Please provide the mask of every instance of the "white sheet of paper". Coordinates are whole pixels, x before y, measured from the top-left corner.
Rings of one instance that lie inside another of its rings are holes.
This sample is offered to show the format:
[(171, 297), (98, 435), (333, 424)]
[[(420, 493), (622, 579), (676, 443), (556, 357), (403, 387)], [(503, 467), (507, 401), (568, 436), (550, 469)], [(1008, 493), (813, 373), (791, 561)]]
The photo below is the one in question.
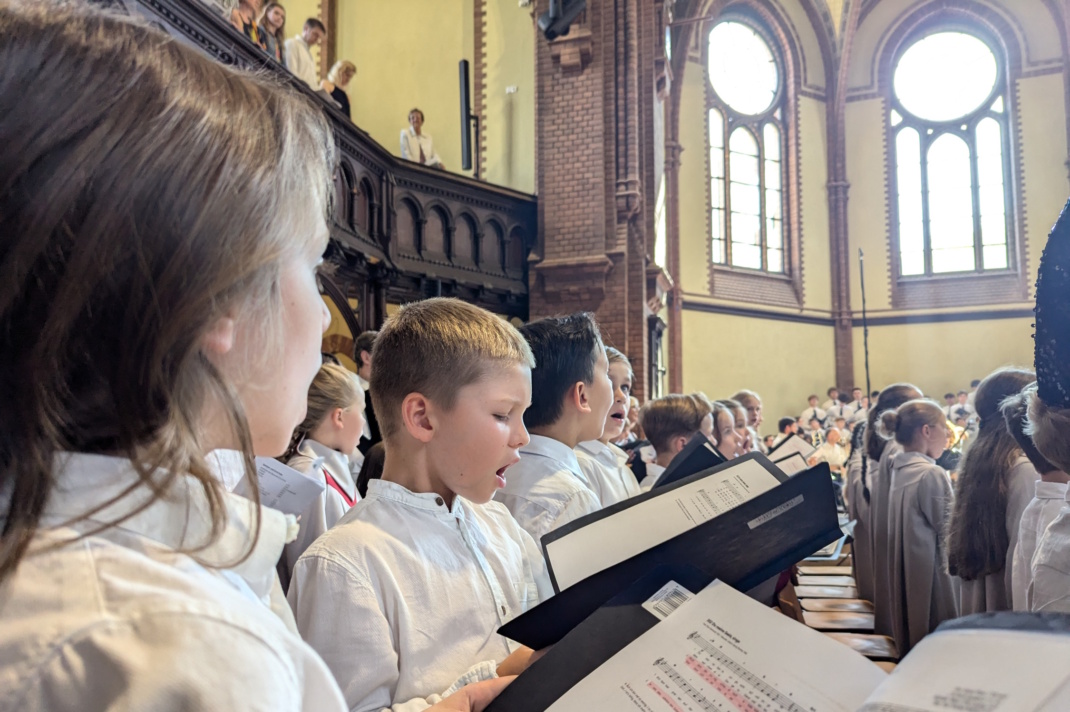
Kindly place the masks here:
[(305, 511), (314, 498), (325, 490), (326, 485), (322, 480), (313, 478), (272, 458), (257, 457), (256, 462), (259, 485), (260, 500), (262, 505), (273, 508), (287, 514), (299, 515)]
[(757, 461), (749, 460), (732, 467), (644, 501), (579, 529), (548, 544), (546, 550), (559, 588), (563, 590), (592, 575), (615, 565), (681, 534), (777, 486), (780, 482)]
[(785, 475), (791, 476), (806, 470), (809, 466), (805, 458), (799, 453), (794, 453), (789, 457), (774, 463)]
[(785, 616), (716, 581), (586, 677), (549, 708), (549, 712), (589, 712), (593, 710), (668, 712), (719, 710), (806, 712), (854, 712), (887, 676), (879, 667), (840, 643)]
[(878, 712), (892, 709), (913, 712), (946, 712), (950, 710), (1036, 712), (1063, 712), (1070, 709), (1070, 635), (1004, 630), (957, 630), (938, 633), (927, 637), (904, 658), (894, 671), (868, 699), (861, 712)]
[(769, 455), (774, 462), (778, 462), (792, 456), (797, 453), (801, 455), (804, 459), (816, 452), (816, 448), (806, 440), (794, 434)]

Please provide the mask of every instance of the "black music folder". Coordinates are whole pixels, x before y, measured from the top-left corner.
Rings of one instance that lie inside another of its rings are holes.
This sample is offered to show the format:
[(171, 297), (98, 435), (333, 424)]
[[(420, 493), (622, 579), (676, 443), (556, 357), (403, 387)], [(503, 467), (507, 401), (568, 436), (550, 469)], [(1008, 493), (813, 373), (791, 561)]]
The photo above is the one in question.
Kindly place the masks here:
[[(776, 472), (779, 484), (721, 514), (564, 588), (556, 595), (501, 627), (499, 634), (537, 650), (555, 644), (603, 605), (659, 566), (694, 566), (711, 580), (718, 579), (741, 591), (749, 590), (841, 537), (831, 477), (825, 462), (784, 482), (784, 476), (760, 453), (745, 456)], [(711, 474), (701, 473), (650, 495), (669, 498), (666, 503), (685, 506), (674, 493)], [(615, 506), (572, 523), (581, 527), (627, 511)], [(553, 532), (542, 539), (550, 561), (551, 553)], [(695, 499), (708, 498), (710, 492), (701, 490)]]
[(513, 682), (486, 708), (486, 712), (520, 712), (528, 710), (545, 710), (575, 685), (641, 635), (658, 623), (660, 618), (642, 605), (672, 580), (691, 592), (700, 591), (712, 582), (709, 575), (690, 565), (678, 566), (658, 566), (591, 614)]
[(655, 484), (652, 489), (657, 489), (668, 485), (690, 476), (696, 474), (725, 463), (727, 459), (719, 452), (707, 436), (701, 432), (695, 434), (681, 451), (677, 453)]

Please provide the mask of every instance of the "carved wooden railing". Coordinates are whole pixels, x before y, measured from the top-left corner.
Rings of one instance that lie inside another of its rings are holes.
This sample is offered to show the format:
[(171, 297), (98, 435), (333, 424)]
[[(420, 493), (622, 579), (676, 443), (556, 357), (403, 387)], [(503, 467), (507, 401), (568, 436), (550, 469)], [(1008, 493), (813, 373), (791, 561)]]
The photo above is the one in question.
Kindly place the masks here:
[(265, 55), (221, 17), (219, 8), (198, 0), (98, 0), (141, 17), (181, 41), (226, 64), (252, 70), (272, 72), (322, 106), (332, 123), (341, 159), (335, 177), (335, 212), (331, 227), (332, 245), (327, 257), (338, 265), (332, 299), (357, 298), (360, 306), (352, 326), (374, 328), (384, 320), (387, 302), (400, 303), (430, 296), (455, 296), (506, 315), (527, 319), (527, 256), (536, 232), (536, 204), (533, 196), (398, 159), (287, 71)]

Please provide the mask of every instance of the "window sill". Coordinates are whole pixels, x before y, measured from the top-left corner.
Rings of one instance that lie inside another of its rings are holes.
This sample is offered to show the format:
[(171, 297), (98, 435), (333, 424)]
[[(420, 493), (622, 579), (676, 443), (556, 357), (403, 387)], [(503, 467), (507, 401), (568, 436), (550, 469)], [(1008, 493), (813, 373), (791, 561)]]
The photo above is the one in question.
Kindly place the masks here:
[(801, 291), (797, 282), (791, 275), (770, 273), (744, 268), (736, 268), (715, 264), (709, 264), (709, 292), (714, 298), (774, 306), (798, 308), (802, 306)]
[(918, 276), (900, 277), (892, 284), (892, 307), (905, 309), (970, 306), (1022, 302), (1029, 299), (1028, 285), (1022, 275), (1014, 271), (1002, 271), (995, 273), (960, 273), (932, 276)]

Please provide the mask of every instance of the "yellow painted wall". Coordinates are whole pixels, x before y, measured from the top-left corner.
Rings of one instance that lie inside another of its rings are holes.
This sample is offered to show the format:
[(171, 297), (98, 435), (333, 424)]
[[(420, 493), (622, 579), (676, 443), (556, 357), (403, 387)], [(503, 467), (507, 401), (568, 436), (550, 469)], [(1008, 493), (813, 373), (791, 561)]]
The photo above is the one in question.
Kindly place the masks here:
[[(869, 337), (871, 382), (873, 389), (878, 390), (894, 382), (903, 381), (914, 383), (926, 394), (942, 402), (942, 394), (969, 388), (970, 381), (983, 378), (999, 367), (1013, 365), (1031, 368), (1033, 363), (1032, 318), (1010, 318), (996, 320), (900, 325), (871, 328)], [(863, 329), (858, 325), (854, 330), (854, 348), (857, 379), (856, 384), (864, 388)]]
[(535, 193), (535, 88), (534, 51), (535, 33), (531, 7), (524, 8), (513, 2), (490, 0), (486, 5), (485, 51), (486, 55), (485, 121), (486, 162), (484, 180), (530, 193)]
[(460, 115), (458, 85), (458, 61), (473, 58), (473, 0), (346, 0), (338, 5), (337, 56), (355, 63), (359, 71), (349, 87), (354, 122), (395, 155), (400, 155), (399, 132), (408, 126), (407, 115), (413, 107), (421, 108), (426, 118), (425, 131), (434, 138), (435, 147), (449, 171), (460, 172)]
[(798, 125), (800, 148), (801, 224), (804, 297), (804, 307), (808, 310), (820, 310), (827, 313), (831, 308), (831, 294), (828, 198), (826, 186), (828, 179), (827, 150), (826, 109), (824, 102), (805, 97), (799, 97)]
[(682, 289), (689, 293), (707, 293), (709, 280), (707, 243), (709, 219), (706, 213), (708, 189), (706, 185), (707, 175), (706, 133), (704, 87), (704, 74), (700, 65), (689, 62), (682, 79), (682, 91), (680, 103), (680, 121), (678, 131), (678, 140), (683, 149), (680, 155), (679, 180), (679, 209), (680, 281)]
[(764, 422), (760, 430), (762, 435), (776, 433), (776, 420), (785, 415), (798, 416), (806, 406), (806, 397), (811, 393), (824, 393), (834, 376), (832, 329), (824, 326), (750, 318), (685, 310), (681, 316), (685, 343), (683, 358), (684, 392), (700, 390), (713, 399), (729, 397), (744, 387), (756, 390), (763, 399)]

